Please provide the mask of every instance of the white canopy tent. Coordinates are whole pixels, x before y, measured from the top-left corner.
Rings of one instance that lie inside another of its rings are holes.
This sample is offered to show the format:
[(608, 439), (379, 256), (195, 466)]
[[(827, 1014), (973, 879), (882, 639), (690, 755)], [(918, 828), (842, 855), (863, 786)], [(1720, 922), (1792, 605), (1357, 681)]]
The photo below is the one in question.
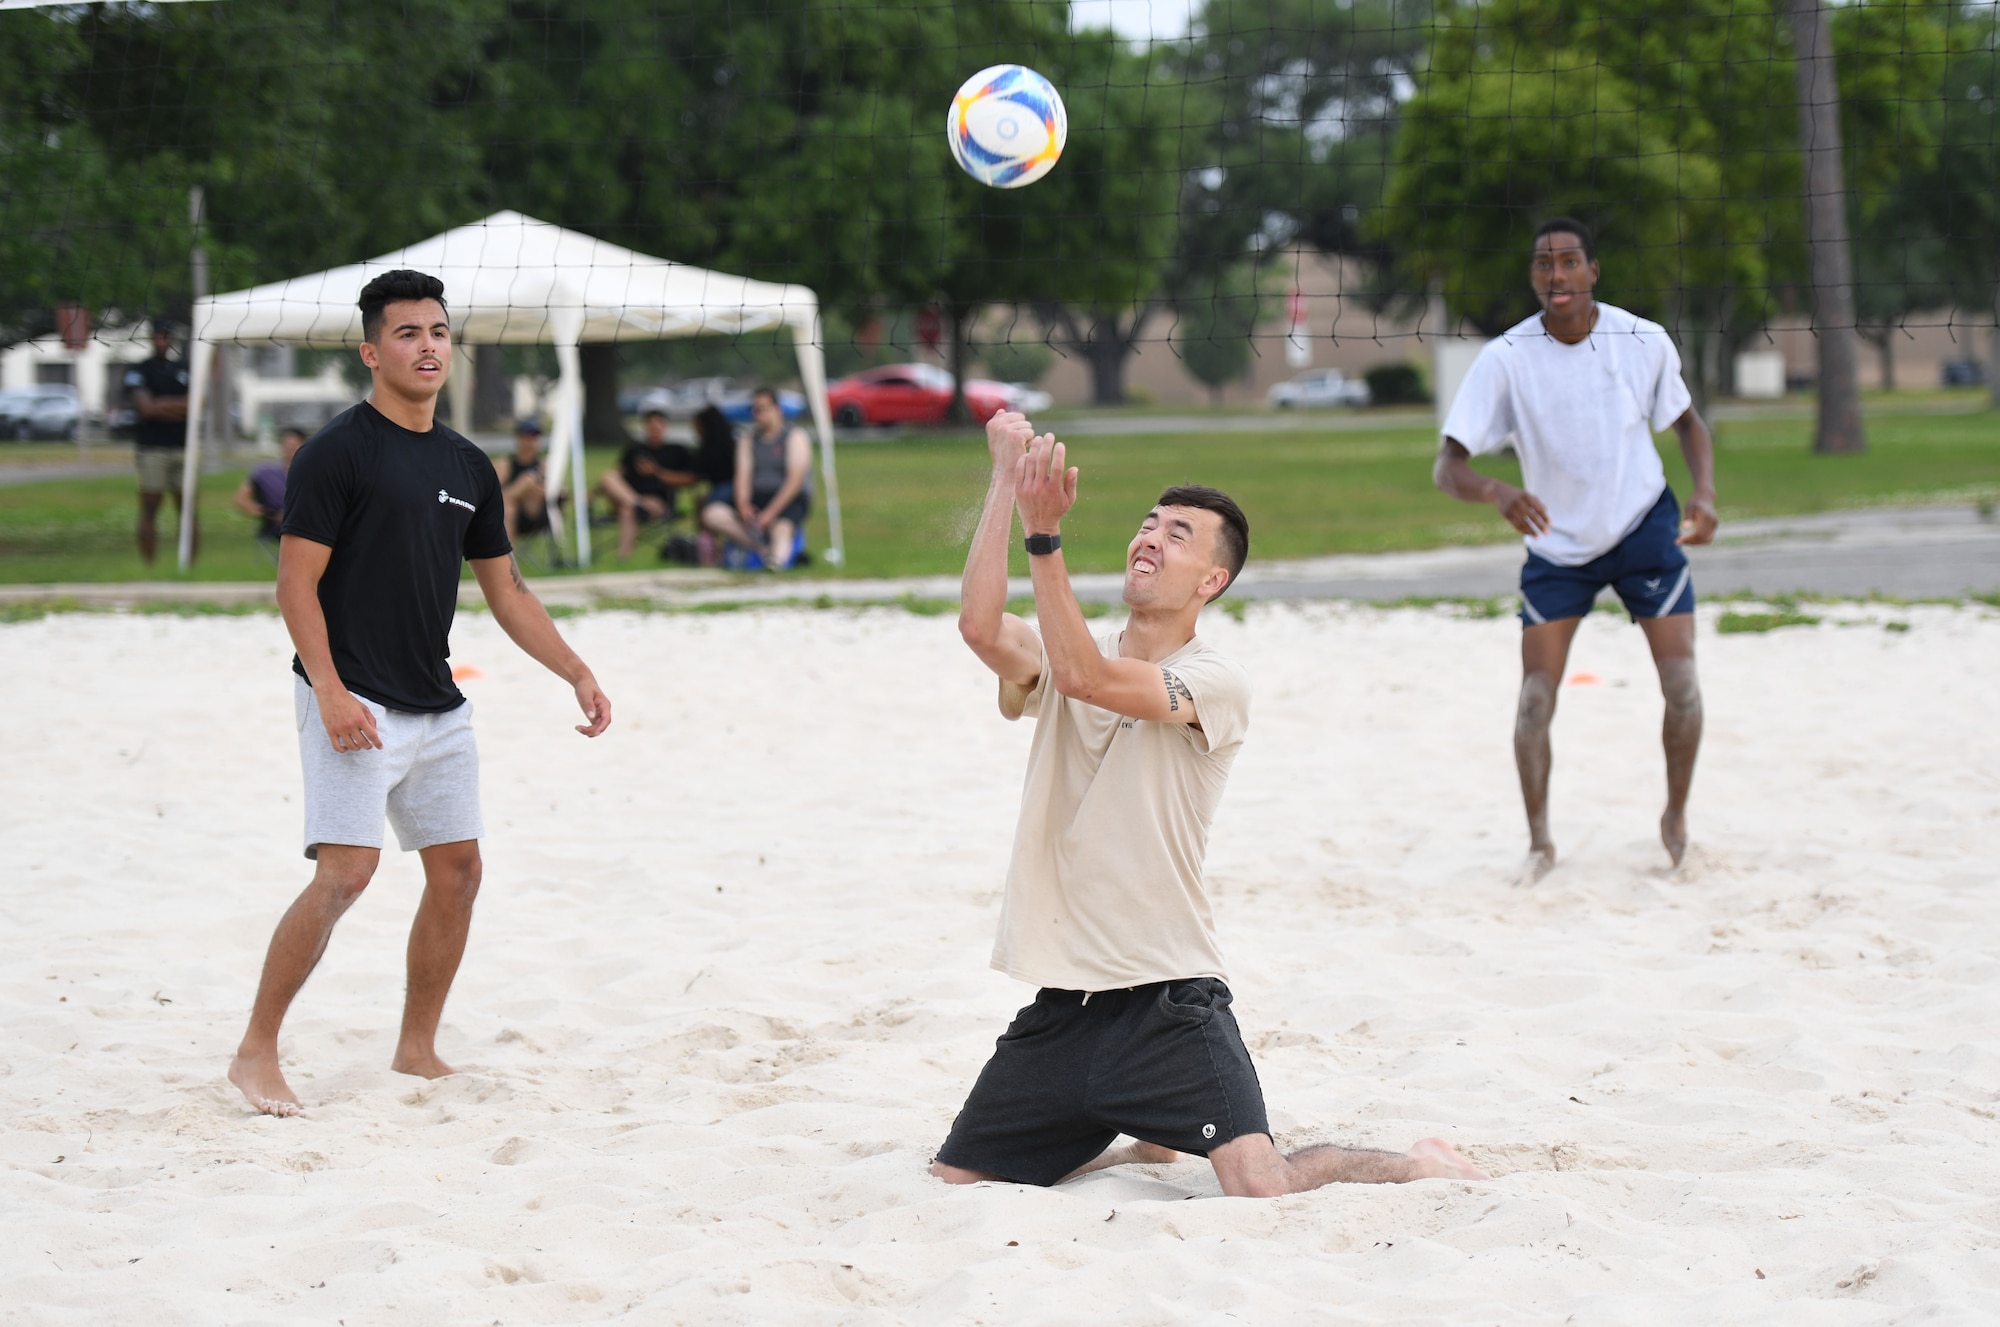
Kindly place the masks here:
[[(553, 344), (560, 371), (550, 442), (549, 485), (552, 517), (568, 464), (569, 481), (580, 494), (584, 488), (580, 343), (790, 330), (819, 444), (831, 563), (840, 564), (844, 550), (817, 298), (812, 290), (712, 272), (635, 252), (507, 210), (368, 261), (196, 301), (191, 326), (188, 442), (183, 480), (184, 512), (194, 512), (210, 361), (206, 346), (278, 342), (322, 348), (355, 347), (363, 339), (357, 297), (365, 282), (386, 271), (408, 267), (442, 279), (458, 344)], [(179, 565), (191, 565), (193, 521), (180, 522)], [(580, 518), (575, 535), (578, 561), (589, 565), (589, 522)]]

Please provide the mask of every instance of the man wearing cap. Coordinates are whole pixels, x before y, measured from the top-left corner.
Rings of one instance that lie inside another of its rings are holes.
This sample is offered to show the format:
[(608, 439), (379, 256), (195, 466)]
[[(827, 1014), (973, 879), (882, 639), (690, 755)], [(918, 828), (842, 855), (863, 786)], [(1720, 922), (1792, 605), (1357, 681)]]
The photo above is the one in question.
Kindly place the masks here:
[(662, 410), (649, 409), (644, 416), (645, 440), (627, 445), (616, 468), (603, 474), (594, 491), (606, 497), (614, 508), (618, 525), (617, 557), (622, 561), (632, 557), (641, 525), (653, 521), (671, 521), (678, 513), (678, 490), (698, 482), (692, 448), (668, 441), (668, 418)]
[(538, 418), (526, 415), (514, 425), (515, 450), (496, 467), (500, 475), (505, 527), (510, 543), (525, 533), (538, 533), (548, 528), (546, 485), (541, 454), (543, 430)]

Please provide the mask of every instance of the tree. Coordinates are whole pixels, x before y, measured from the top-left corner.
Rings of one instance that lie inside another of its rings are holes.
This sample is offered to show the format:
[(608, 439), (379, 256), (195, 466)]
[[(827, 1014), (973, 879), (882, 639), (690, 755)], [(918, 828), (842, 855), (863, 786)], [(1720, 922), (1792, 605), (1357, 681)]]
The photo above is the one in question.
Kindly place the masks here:
[[(1526, 312), (1525, 253), (1534, 224), (1556, 212), (1577, 214), (1600, 231), (1606, 297), (1664, 323), (1680, 342), (1697, 399), (1728, 389), (1735, 350), (1780, 312), (1807, 272), (1798, 140), (1768, 110), (1794, 100), (1783, 14), (1772, 0), (1697, 0), (1668, 12), (1635, 0), (1504, 0), (1440, 9), (1437, 34), (1402, 123), (1379, 229), (1397, 240), (1408, 279), (1442, 281), (1451, 311), (1491, 334)], [(1924, 142), (1888, 89), (1906, 98), (1935, 74), (1924, 15), (1894, 0), (1848, 5), (1834, 25), (1850, 85), (1870, 94), (1846, 101), (1851, 173), (1860, 189), (1880, 191), (1902, 161), (1922, 159)]]
[(1246, 262), (1217, 282), (1205, 296), (1189, 290), (1175, 303), (1179, 319), (1176, 337), (1178, 351), (1188, 372), (1210, 389), (1212, 400), (1219, 405), (1226, 385), (1245, 377), (1253, 358), (1252, 337), (1261, 313), (1254, 267)]
[(1857, 325), (1847, 215), (1848, 198), (1842, 148), (1840, 100), (1830, 18), (1823, 0), (1786, 0), (1792, 35), (1800, 136), (1805, 163), (1803, 177), (1814, 331), (1818, 358), (1816, 426), (1812, 450), (1823, 453), (1860, 453), (1867, 448), (1861, 414), (1855, 350)]
[(1206, 290), (1247, 257), (1261, 260), (1305, 245), (1324, 253), (1360, 259), (1375, 281), (1370, 304), (1378, 310), (1410, 292), (1395, 284), (1395, 236), (1371, 224), (1380, 206), (1409, 81), (1426, 57), (1432, 14), (1431, 0), (1271, 0), (1253, 7), (1234, 0), (1206, 0), (1185, 49), (1169, 55), (1186, 87), (1185, 118), (1199, 156), (1186, 163), (1175, 268), (1167, 283), (1173, 292)]
[(2000, 95), (2000, 12), (1988, 4), (1947, 10), (1942, 95), (1935, 100), (1937, 149), (1930, 161), (1914, 163), (1899, 179), (1898, 205), (1918, 218), (1939, 249), (1951, 299), (1961, 309), (1984, 311), (1989, 341), (1987, 379), (1993, 403), (2000, 406), (2000, 240)]

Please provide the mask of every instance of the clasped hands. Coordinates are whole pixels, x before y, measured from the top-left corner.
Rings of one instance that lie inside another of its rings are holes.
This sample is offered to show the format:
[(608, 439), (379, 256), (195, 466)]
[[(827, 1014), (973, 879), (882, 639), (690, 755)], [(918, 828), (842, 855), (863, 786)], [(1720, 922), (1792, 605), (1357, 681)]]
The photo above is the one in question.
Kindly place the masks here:
[(1058, 534), (1060, 521), (1076, 500), (1079, 469), (1066, 465), (1066, 447), (1050, 433), (1037, 435), (1023, 414), (1014, 410), (996, 413), (988, 422), (987, 435), (996, 473), (1012, 472), (1016, 505), (1027, 534)]

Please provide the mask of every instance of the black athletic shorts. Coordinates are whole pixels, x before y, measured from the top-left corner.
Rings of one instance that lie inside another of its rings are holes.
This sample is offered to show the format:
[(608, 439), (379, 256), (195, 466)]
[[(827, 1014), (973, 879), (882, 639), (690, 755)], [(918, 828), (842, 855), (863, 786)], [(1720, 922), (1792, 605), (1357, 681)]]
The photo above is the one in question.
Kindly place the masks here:
[(1121, 1133), (1175, 1150), (1203, 1154), (1247, 1133), (1270, 1133), (1260, 1085), (1231, 1010), (1227, 985), (1216, 978), (1194, 978), (1094, 993), (1044, 988), (1001, 1037), (937, 1157), (944, 1164), (1042, 1186), (1053, 1184), (1100, 1154)]

